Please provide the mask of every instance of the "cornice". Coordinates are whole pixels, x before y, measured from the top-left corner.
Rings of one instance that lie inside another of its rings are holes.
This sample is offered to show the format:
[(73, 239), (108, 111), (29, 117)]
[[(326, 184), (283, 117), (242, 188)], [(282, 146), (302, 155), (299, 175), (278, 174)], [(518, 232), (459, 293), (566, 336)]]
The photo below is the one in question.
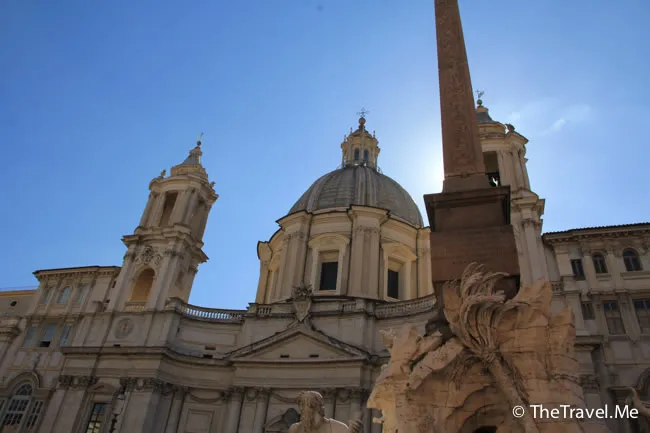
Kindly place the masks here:
[(118, 266), (92, 266), (90, 267), (86, 267), (64, 268), (39, 270), (32, 272), (39, 281), (55, 277), (70, 279), (89, 277), (116, 276), (122, 268)]

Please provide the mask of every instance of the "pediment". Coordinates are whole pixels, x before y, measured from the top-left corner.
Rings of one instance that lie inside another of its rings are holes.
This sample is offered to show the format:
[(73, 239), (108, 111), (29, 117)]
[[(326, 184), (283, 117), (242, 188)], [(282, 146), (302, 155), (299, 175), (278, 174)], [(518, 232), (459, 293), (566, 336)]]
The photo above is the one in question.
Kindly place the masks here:
[(326, 335), (320, 331), (309, 329), (306, 325), (297, 328), (289, 329), (229, 353), (229, 358), (233, 361), (322, 361), (360, 359), (366, 357), (367, 353), (363, 350)]

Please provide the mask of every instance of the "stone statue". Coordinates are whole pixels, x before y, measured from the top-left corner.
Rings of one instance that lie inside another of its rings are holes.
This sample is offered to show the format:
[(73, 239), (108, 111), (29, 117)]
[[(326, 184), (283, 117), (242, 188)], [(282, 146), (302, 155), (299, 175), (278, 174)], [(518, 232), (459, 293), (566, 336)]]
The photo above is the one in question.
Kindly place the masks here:
[(382, 369), (368, 401), (368, 407), (382, 411), (383, 433), (471, 432), (490, 429), (502, 433), (577, 433), (587, 431), (595, 433), (609, 432), (601, 420), (568, 418), (544, 422), (533, 416), (531, 405), (541, 405), (545, 408), (558, 408), (560, 403), (576, 408), (585, 408), (583, 392), (578, 382), (578, 364), (574, 355), (575, 332), (572, 309), (568, 308), (557, 314), (550, 314), (552, 291), (550, 283), (541, 280), (528, 287), (522, 287), (513, 299), (506, 300), (505, 295), (495, 290), (497, 281), (505, 274), (485, 272), (480, 265), (470, 264), (465, 270), (460, 280), (447, 283), (442, 291), (444, 299), (442, 311), (449, 329), (430, 327), (423, 336), (413, 325), (405, 325), (397, 331), (383, 333), (384, 342), (390, 353), (390, 360)]
[(362, 424), (360, 419), (350, 421), (349, 426), (337, 420), (325, 417), (324, 399), (320, 393), (313, 391), (305, 391), (300, 394), (298, 398), (300, 413), (300, 422), (293, 424), (289, 429), (289, 433), (362, 433)]
[(650, 403), (642, 401), (639, 396), (635, 388), (629, 387), (630, 395), (627, 400), (626, 403), (633, 408), (638, 410), (638, 416), (637, 420), (640, 429), (640, 433), (650, 433)]

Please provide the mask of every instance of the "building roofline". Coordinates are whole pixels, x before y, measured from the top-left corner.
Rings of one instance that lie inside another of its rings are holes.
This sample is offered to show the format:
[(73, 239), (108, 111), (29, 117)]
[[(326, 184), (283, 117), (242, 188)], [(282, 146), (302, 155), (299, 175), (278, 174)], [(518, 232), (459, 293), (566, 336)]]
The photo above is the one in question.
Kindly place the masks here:
[(118, 266), (107, 266), (94, 265), (90, 266), (71, 267), (63, 268), (43, 269), (34, 271), (33, 274), (36, 275), (40, 273), (51, 272), (71, 271), (74, 270), (86, 271), (95, 270), (99, 271), (100, 270), (108, 270), (113, 269), (118, 270), (122, 267)]
[(547, 232), (543, 234), (543, 237), (549, 237), (573, 235), (590, 234), (589, 232), (600, 233), (614, 230), (619, 231), (641, 229), (646, 229), (650, 230), (650, 222), (642, 222), (638, 223), (634, 223), (617, 225), (601, 226), (578, 228), (561, 231)]

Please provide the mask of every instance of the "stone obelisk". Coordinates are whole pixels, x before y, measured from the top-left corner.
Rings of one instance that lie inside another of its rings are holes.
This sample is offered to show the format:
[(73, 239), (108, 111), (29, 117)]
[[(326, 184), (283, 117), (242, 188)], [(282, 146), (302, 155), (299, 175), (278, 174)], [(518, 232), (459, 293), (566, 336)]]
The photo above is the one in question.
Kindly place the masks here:
[(513, 229), (510, 223), (510, 187), (491, 187), (485, 170), (466, 51), (459, 10), (458, 0), (434, 0), (437, 42), (444, 168), (443, 193), (424, 195), (431, 231), (432, 278), (438, 301), (444, 303), (444, 294), (441, 289), (444, 282), (460, 278), (465, 267), (472, 262), (483, 264), (489, 271), (509, 273), (511, 277), (504, 280), (502, 288), (511, 297), (518, 288), (519, 274), (518, 259)]

